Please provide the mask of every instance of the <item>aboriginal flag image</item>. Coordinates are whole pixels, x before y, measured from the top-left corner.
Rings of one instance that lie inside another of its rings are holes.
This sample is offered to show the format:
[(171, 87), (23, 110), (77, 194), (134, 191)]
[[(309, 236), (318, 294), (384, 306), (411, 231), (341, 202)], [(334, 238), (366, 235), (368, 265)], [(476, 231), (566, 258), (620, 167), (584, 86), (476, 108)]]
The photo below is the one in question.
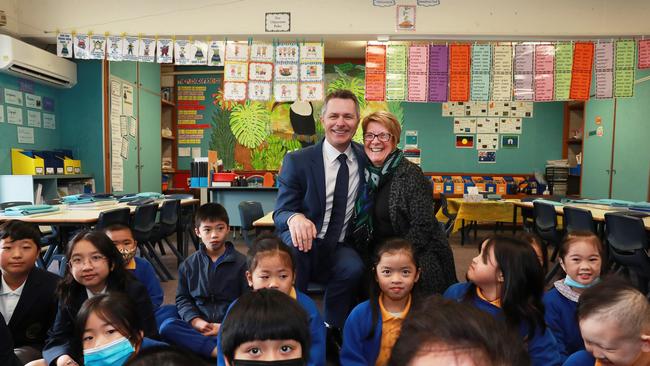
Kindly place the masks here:
[(456, 135), (456, 140), (455, 144), (456, 148), (474, 148), (474, 136), (472, 135)]

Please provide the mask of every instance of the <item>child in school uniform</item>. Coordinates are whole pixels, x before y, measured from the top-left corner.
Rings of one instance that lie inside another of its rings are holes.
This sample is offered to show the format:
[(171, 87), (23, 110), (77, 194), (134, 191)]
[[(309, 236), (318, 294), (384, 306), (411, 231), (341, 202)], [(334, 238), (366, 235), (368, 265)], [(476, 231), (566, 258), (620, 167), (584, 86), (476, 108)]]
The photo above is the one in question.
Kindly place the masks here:
[(519, 332), (527, 346), (533, 366), (553, 366), (562, 364), (555, 339), (546, 326), (544, 320), (544, 307), (542, 303), (543, 287), (543, 275), (541, 266), (531, 246), (520, 240), (506, 237), (492, 236), (481, 244), (479, 255), (473, 259), (467, 273), (468, 282), (453, 285), (445, 292), (444, 297), (469, 303), (499, 319), (503, 319), (510, 328)]
[(135, 302), (138, 319), (138, 325), (143, 331), (145, 337), (157, 338), (157, 331), (151, 301), (144, 286), (136, 280), (125, 270), (122, 256), (110, 239), (103, 232), (93, 231), (81, 231), (70, 242), (67, 247), (66, 256), (68, 264), (64, 277), (60, 282), (57, 291), (59, 301), (57, 314), (54, 323), (48, 332), (48, 338), (43, 351), (44, 360), (35, 361), (35, 364), (55, 366), (74, 365), (82, 359), (83, 355), (77, 352), (72, 345), (74, 338), (74, 323), (76, 316), (84, 301), (97, 295), (109, 292), (119, 292), (123, 293)]
[(195, 232), (202, 242), (199, 250), (188, 257), (179, 267), (176, 307), (180, 318), (170, 318), (163, 321), (160, 327), (160, 333), (164, 340), (190, 350), (206, 358), (217, 356), (217, 335), (228, 306), (241, 295), (249, 291), (245, 274), (247, 266), (245, 256), (237, 251), (231, 242), (225, 241), (229, 231), (229, 217), (224, 207), (216, 203), (208, 203), (201, 206), (195, 214)]
[(2, 314), (0, 314), (0, 364), (8, 366), (22, 366), (23, 364), (16, 356), (14, 352), (14, 345), (11, 333), (9, 329), (6, 324)]
[(373, 260), (373, 266), (372, 270), (374, 278), (368, 300), (356, 306), (347, 318), (343, 331), (343, 343), (340, 355), (340, 361), (342, 365), (373, 365), (382, 366), (387, 364), (390, 356), (392, 347), (399, 336), (402, 323), (409, 313), (412, 301), (411, 292), (420, 275), (420, 271), (415, 258), (414, 248), (409, 241), (402, 239), (390, 239), (379, 246)]
[[(249, 250), (248, 255), (248, 269), (246, 276), (249, 285), (254, 291), (266, 288), (279, 290), (297, 301), (309, 316), (311, 343), (308, 366), (325, 366), (326, 362), (326, 330), (324, 322), (318, 308), (311, 298), (294, 288), (295, 276), (295, 265), (291, 249), (276, 236), (268, 234), (263, 234), (257, 238)], [(220, 349), (218, 360), (218, 365), (225, 366), (225, 361)]]
[(582, 336), (586, 349), (577, 352), (570, 356), (564, 364), (566, 366), (650, 366), (650, 304), (645, 296), (624, 279), (614, 276), (607, 278), (594, 286), (584, 290), (579, 299), (577, 310), (577, 316)]
[(222, 338), (222, 347), (226, 366), (260, 366), (264, 365), (301, 366), (307, 365), (307, 361), (310, 353), (310, 335), (308, 315), (300, 305), (294, 299), (278, 290), (270, 289), (260, 289), (241, 296), (231, 308), (227, 318), (223, 321)]
[(581, 292), (599, 282), (601, 270), (603, 249), (601, 241), (596, 235), (590, 232), (572, 232), (567, 235), (560, 247), (558, 252), (560, 265), (566, 274), (565, 278), (559, 280), (554, 283), (554, 287), (545, 294), (543, 299), (545, 307), (545, 319), (547, 324), (557, 341), (563, 361), (570, 355), (585, 348), (576, 317), (577, 305)]
[(157, 346), (165, 346), (165, 344), (143, 336), (142, 330), (139, 326), (135, 304), (124, 294), (117, 292), (103, 294), (99, 294), (85, 301), (76, 317), (73, 348), (80, 354), (84, 355), (84, 366), (102, 366), (106, 365), (121, 366), (142, 349)]
[(542, 266), (544, 275), (548, 272), (548, 255), (545, 249), (540, 237), (536, 234), (527, 232), (523, 232), (516, 237), (523, 241), (528, 243), (532, 247), (541, 266)]
[(0, 225), (0, 269), (2, 273), (0, 293), (0, 312), (4, 318), (13, 340), (15, 354), (23, 364), (43, 357), (41, 353), (45, 342), (47, 331), (54, 321), (57, 307), (55, 289), (60, 278), (54, 274), (34, 266), (39, 255), (41, 234), (37, 226), (19, 220), (12, 220)]

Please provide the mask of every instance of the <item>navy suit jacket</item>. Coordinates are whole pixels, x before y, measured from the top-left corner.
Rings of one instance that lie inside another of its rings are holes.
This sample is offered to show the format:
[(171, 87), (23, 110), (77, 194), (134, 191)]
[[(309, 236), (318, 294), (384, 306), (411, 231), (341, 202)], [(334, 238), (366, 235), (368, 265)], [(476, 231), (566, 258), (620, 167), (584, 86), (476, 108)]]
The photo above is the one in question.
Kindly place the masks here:
[[(320, 232), (323, 224), (325, 209), (325, 176), (323, 156), (323, 139), (319, 143), (291, 153), (285, 156), (279, 177), (279, 190), (273, 217), (276, 231), (285, 244), (292, 245), (291, 236), (287, 221), (294, 213), (302, 213), (316, 225), (316, 232)], [(362, 145), (352, 142), (352, 149), (358, 162), (359, 186), (357, 193), (364, 189), (365, 184), (364, 173), (366, 158)]]

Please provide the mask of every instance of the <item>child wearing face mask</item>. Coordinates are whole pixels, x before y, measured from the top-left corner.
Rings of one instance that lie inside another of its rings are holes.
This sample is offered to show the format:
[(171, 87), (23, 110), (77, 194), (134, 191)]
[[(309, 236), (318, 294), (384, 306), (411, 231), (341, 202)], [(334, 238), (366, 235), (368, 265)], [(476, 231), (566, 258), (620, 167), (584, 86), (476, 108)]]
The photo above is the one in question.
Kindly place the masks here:
[(443, 296), (450, 299), (469, 303), (499, 319), (503, 320), (510, 329), (518, 332), (526, 344), (533, 366), (554, 366), (562, 364), (554, 336), (546, 327), (544, 319), (544, 306), (542, 302), (544, 278), (542, 268), (532, 247), (527, 243), (515, 238), (492, 236), (481, 244), (479, 255), (473, 259), (467, 273), (468, 282), (452, 285)]
[(294, 299), (278, 290), (264, 288), (243, 295), (233, 304), (221, 328), (221, 346), (226, 366), (302, 366), (307, 365), (308, 356), (310, 352), (310, 336), (308, 315), (305, 311)]
[(388, 363), (392, 348), (400, 334), (401, 326), (403, 321), (409, 313), (412, 301), (411, 292), (420, 275), (420, 270), (415, 259), (413, 245), (404, 239), (390, 239), (379, 246), (374, 258), (372, 271), (374, 279), (371, 286), (369, 299), (354, 308), (346, 321), (343, 331), (343, 343), (340, 356), (341, 365), (373, 365), (382, 366)]
[[(306, 295), (294, 288), (295, 277), (295, 266), (291, 249), (276, 236), (268, 234), (263, 234), (258, 237), (249, 250), (247, 255), (248, 269), (246, 276), (249, 285), (254, 291), (266, 288), (279, 290), (297, 301), (302, 308), (306, 311), (309, 317), (311, 343), (308, 366), (326, 366), (326, 352), (325, 347), (326, 329), (322, 318), (315, 303)], [(221, 351), (218, 356), (218, 366), (226, 365)]]
[(576, 317), (577, 304), (581, 294), (586, 289), (599, 282), (601, 272), (603, 247), (599, 238), (591, 232), (572, 232), (567, 235), (559, 249), (559, 262), (566, 275), (564, 279), (556, 281), (553, 288), (544, 295), (545, 315), (546, 322), (556, 339), (559, 347), (560, 353), (564, 361), (569, 355), (585, 348)]
[(124, 267), (123, 257), (112, 242), (104, 233), (96, 231), (82, 231), (73, 238), (68, 245), (66, 251), (67, 265), (64, 276), (57, 289), (59, 300), (57, 315), (53, 325), (48, 332), (48, 337), (43, 352), (44, 360), (34, 361), (33, 365), (68, 366), (75, 366), (82, 356), (72, 346), (74, 320), (84, 301), (97, 295), (109, 292), (120, 292), (125, 294), (135, 302), (139, 327), (144, 330), (144, 336), (157, 338), (157, 331), (151, 301), (144, 286), (127, 272)]
[(83, 354), (84, 366), (121, 366), (141, 349), (156, 346), (162, 346), (166, 344), (144, 337), (138, 325), (137, 314), (132, 301), (125, 294), (115, 293), (97, 295), (85, 301), (76, 317), (75, 328), (74, 346), (79, 354)]

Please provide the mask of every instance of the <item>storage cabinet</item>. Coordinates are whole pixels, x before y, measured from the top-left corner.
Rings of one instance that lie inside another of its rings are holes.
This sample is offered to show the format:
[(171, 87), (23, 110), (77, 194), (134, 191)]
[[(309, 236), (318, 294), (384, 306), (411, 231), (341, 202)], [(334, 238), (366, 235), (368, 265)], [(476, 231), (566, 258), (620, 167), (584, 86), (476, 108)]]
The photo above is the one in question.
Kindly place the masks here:
[[(17, 201), (29, 201), (33, 203), (46, 203), (61, 196), (71, 194), (83, 193), (86, 185), (90, 185), (89, 189), (93, 192), (95, 191), (94, 182), (92, 175), (84, 174), (76, 175), (0, 175), (0, 202)], [(41, 200), (37, 199), (40, 195)]]
[(570, 196), (580, 196), (581, 170), (581, 164), (583, 153), (584, 125), (584, 115), (585, 103), (581, 101), (572, 101), (565, 103), (564, 118), (563, 145), (563, 158), (568, 160), (570, 169), (568, 174), (566, 194)]
[(172, 188), (173, 177), (176, 173), (177, 165), (178, 144), (177, 127), (177, 110), (175, 102), (175, 98), (176, 94), (174, 89), (175, 81), (173, 65), (163, 65), (161, 68), (161, 119), (160, 123), (161, 137), (161, 161), (162, 183), (162, 191)]

